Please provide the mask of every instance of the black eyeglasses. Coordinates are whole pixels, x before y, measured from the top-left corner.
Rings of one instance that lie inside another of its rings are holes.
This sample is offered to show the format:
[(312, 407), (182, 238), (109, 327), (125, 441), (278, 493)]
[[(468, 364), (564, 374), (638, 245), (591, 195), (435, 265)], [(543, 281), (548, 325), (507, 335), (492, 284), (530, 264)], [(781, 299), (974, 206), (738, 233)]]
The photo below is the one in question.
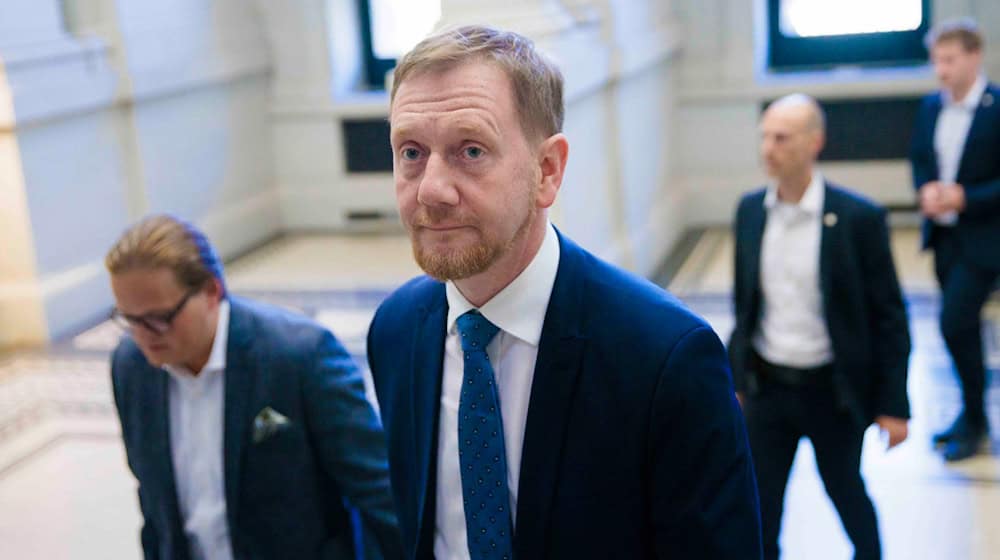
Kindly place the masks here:
[(110, 319), (123, 330), (131, 330), (138, 326), (142, 327), (158, 335), (163, 335), (169, 330), (175, 317), (179, 314), (189, 299), (201, 289), (196, 288), (187, 292), (181, 300), (170, 311), (148, 313), (141, 315), (130, 315), (122, 312), (116, 308), (112, 310)]

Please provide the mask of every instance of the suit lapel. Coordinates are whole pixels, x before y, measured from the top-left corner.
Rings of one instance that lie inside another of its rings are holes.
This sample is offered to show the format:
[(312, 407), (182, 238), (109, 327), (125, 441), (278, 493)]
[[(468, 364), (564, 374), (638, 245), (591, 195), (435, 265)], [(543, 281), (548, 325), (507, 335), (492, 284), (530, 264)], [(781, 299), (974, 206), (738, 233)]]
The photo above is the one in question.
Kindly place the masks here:
[(526, 558), (537, 556), (545, 549), (553, 497), (559, 481), (559, 474), (574, 395), (581, 367), (585, 341), (581, 331), (584, 296), (584, 274), (581, 250), (560, 235), (561, 249), (560, 262), (541, 335), (528, 408), (519, 477), (518, 498), (514, 546), (516, 557)]
[(253, 319), (248, 309), (238, 301), (231, 299), (230, 324), (227, 345), (226, 366), (224, 374), (224, 469), (225, 489), (230, 535), (236, 536), (236, 523), (239, 504), (242, 455), (249, 433), (253, 411), (249, 409), (256, 373), (256, 368), (250, 348)]
[[(825, 311), (833, 309), (831, 299), (832, 289), (832, 268), (834, 243), (841, 228), (836, 227), (839, 222), (841, 208), (828, 184), (824, 184), (824, 201), (822, 213), (820, 217), (821, 225), (820, 262), (819, 266), (820, 286)], [(825, 314), (829, 318), (829, 313)]]
[(929, 154), (930, 160), (934, 174), (933, 180), (940, 179), (940, 170), (937, 158), (937, 153), (934, 140), (939, 116), (942, 109), (942, 98), (939, 92), (933, 99), (929, 116), (929, 120), (928, 127), (929, 133), (924, 139), (928, 144), (924, 147), (925, 153)]
[(418, 557), (430, 557), (432, 548), (435, 522), (436, 468), (439, 417), (446, 322), (448, 309), (443, 283), (427, 307), (422, 310), (423, 314), (413, 340), (412, 359), (413, 369), (411, 393), (413, 400), (411, 404), (413, 433), (417, 471), (418, 488), (422, 489), (418, 499), (417, 544)]
[(760, 277), (760, 266), (762, 242), (767, 215), (764, 205), (764, 195), (749, 205), (749, 214), (747, 218), (746, 229), (744, 233), (746, 237), (747, 249), (750, 253), (746, 267), (748, 276), (744, 285), (752, 287), (752, 309), (759, 309), (761, 288)]
[(970, 140), (980, 135), (982, 131), (985, 127), (989, 126), (992, 120), (987, 118), (987, 112), (994, 110), (993, 106), (996, 101), (992, 88), (988, 86), (983, 93), (981, 100), (974, 113), (967, 135), (956, 176), (956, 182), (961, 183), (965, 176), (968, 164), (967, 158), (969, 151)]
[(150, 464), (154, 470), (152, 480), (162, 481), (161, 493), (167, 504), (167, 509), (171, 524), (176, 534), (183, 534), (177, 495), (172, 450), (170, 440), (168, 395), (168, 375), (165, 371), (149, 366), (144, 366), (149, 370), (141, 373), (148, 380), (146, 384), (147, 396), (144, 400), (144, 404), (149, 407), (148, 412), (147, 436), (144, 441), (150, 442)]

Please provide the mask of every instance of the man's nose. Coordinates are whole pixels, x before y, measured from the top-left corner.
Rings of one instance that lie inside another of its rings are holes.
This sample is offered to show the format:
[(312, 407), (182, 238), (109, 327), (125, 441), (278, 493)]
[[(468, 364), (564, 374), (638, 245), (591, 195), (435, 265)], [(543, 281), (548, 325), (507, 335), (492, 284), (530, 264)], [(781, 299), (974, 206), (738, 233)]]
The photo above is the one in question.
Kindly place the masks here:
[(761, 156), (766, 158), (770, 155), (773, 150), (774, 143), (771, 139), (763, 138), (760, 144), (760, 152)]
[(453, 206), (459, 203), (459, 195), (456, 184), (454, 171), (449, 165), (446, 159), (440, 155), (432, 153), (428, 158), (418, 189), (417, 199), (420, 204), (427, 206)]
[(151, 343), (158, 337), (144, 326), (139, 325), (131, 327), (130, 334), (137, 343), (141, 345), (146, 345)]

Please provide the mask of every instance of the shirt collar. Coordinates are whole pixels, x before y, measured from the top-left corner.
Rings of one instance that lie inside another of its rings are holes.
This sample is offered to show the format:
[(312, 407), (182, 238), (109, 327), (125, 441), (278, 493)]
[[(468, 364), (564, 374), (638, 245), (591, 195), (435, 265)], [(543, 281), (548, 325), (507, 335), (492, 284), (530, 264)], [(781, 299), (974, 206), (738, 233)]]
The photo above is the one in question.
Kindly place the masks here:
[(946, 89), (942, 90), (942, 101), (944, 106), (952, 105), (956, 105), (968, 110), (975, 110), (980, 103), (983, 95), (987, 89), (988, 83), (985, 76), (980, 74), (962, 101), (956, 103), (952, 100), (950, 91)]
[[(230, 305), (228, 299), (221, 299), (219, 306), (217, 325), (212, 347), (209, 358), (201, 373), (206, 373), (226, 370), (226, 353), (229, 327)], [(193, 373), (183, 366), (165, 364), (162, 368), (175, 377), (192, 377)]]
[[(814, 171), (810, 182), (805, 192), (800, 200), (797, 204), (791, 204), (783, 203), (789, 206), (793, 206), (809, 213), (817, 215), (822, 212), (824, 201), (824, 193), (825, 185), (823, 177), (818, 171)], [(779, 202), (776, 185), (772, 183), (767, 188), (764, 200), (764, 206), (769, 210), (774, 208)]]
[[(481, 314), (500, 329), (533, 346), (538, 346), (547, 308), (558, 269), (560, 250), (557, 233), (550, 222), (541, 246), (529, 265), (509, 284), (486, 303), (478, 309)], [(468, 311), (476, 309), (461, 293), (452, 281), (446, 282), (446, 295), (449, 308), (447, 322), (449, 335), (455, 333), (457, 318)]]

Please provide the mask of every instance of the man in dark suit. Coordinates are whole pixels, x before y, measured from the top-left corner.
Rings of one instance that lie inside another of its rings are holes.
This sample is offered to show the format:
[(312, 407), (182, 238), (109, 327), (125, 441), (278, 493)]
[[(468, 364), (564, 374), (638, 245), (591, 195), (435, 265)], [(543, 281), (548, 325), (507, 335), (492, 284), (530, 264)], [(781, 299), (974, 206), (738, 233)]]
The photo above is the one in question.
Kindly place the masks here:
[(399, 558), (402, 552), (391, 499), (385, 443), (379, 420), (365, 397), (362, 375), (338, 341), (326, 330), (302, 316), (227, 295), (218, 257), (204, 236), (189, 224), (168, 216), (152, 216), (126, 231), (105, 258), (116, 302), (113, 318), (128, 331), (112, 357), (112, 380), (129, 466), (139, 483), (138, 495), (144, 520), (141, 539), (146, 559), (196, 560)]
[(810, 438), (822, 480), (860, 560), (881, 558), (876, 516), (859, 471), (864, 430), (874, 421), (888, 434), (890, 448), (906, 438), (909, 413), (906, 385), (909, 339), (906, 313), (893, 265), (884, 210), (861, 197), (824, 181), (814, 167), (825, 140), (823, 111), (814, 100), (801, 94), (784, 97), (768, 107), (761, 120), (761, 156), (774, 185), (745, 195), (739, 205), (734, 226), (735, 244), (734, 295), (736, 322), (729, 348), (737, 391), (744, 407), (760, 492), (764, 556), (772, 560), (779, 557), (778, 541), (785, 489), (800, 437)]
[(555, 230), (546, 216), (561, 184), (569, 146), (562, 130), (562, 75), (520, 35), (483, 27), (466, 27), (428, 38), (402, 59), (395, 72), (390, 118), (397, 200), (419, 264), (429, 274), (406, 283), (379, 307), (369, 333), (369, 358), (389, 441), (391, 478), (404, 542), (409, 558), (488, 559), (608, 558), (751, 559), (760, 556), (758, 505), (743, 421), (734, 396), (723, 347), (708, 325), (659, 288), (595, 258)]
[(914, 185), (918, 192), (921, 210), (925, 217), (923, 227), (923, 247), (933, 249), (936, 275), (941, 289), (940, 329), (961, 383), (963, 409), (951, 426), (933, 437), (934, 443), (943, 446), (944, 459), (951, 461), (965, 459), (975, 454), (988, 433), (988, 424), (984, 406), (984, 394), (987, 383), (980, 314), (1000, 275), (1000, 100), (1000, 89), (982, 75), (983, 41), (971, 20), (948, 21), (933, 29), (927, 38), (931, 59), (942, 89), (926, 98), (919, 111), (912, 140), (911, 159)]

